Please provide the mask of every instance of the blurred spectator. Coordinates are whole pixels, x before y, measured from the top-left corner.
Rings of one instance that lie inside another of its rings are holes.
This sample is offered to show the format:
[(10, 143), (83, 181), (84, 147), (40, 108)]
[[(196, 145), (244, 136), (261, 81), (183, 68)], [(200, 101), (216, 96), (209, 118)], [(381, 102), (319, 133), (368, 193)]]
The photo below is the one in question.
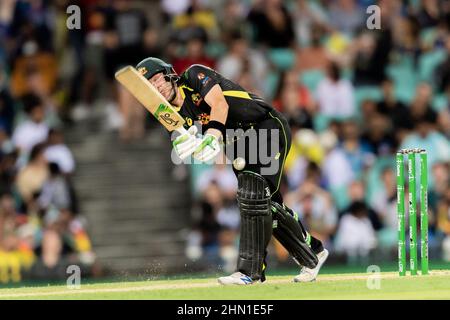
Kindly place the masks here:
[[(402, 140), (405, 136), (413, 127), (412, 119), (410, 117), (410, 113), (407, 107), (401, 102), (396, 99), (394, 91), (394, 82), (390, 79), (385, 79), (382, 83), (381, 90), (382, 88), (383, 97), (381, 101), (379, 101), (376, 107), (377, 112), (389, 119), (390, 135), (396, 135), (397, 142)], [(366, 116), (365, 121), (370, 120)]]
[(341, 129), (342, 131), (342, 142), (340, 148), (345, 155), (351, 167), (351, 169), (357, 178), (362, 176), (363, 172), (368, 168), (373, 161), (373, 156), (367, 146), (363, 145), (360, 140), (360, 135), (358, 126), (356, 122), (350, 120), (342, 123)]
[(3, 153), (0, 159), (0, 192), (8, 192), (6, 193), (12, 192), (14, 182), (16, 178), (17, 170), (16, 164), (17, 162), (18, 154), (17, 150), (13, 149)]
[(73, 173), (74, 169), (75, 163), (72, 153), (69, 148), (65, 145), (64, 140), (63, 133), (58, 129), (51, 129), (48, 135), (47, 146), (44, 153), (47, 160), (50, 164), (52, 162), (57, 164), (62, 173), (67, 174)]
[(172, 16), (178, 15), (184, 13), (188, 8), (191, 1), (189, 0), (171, 1), (173, 0), (162, 0), (161, 2), (161, 6), (164, 12), (169, 15)]
[[(13, 196), (8, 193), (0, 195), (0, 249), (2, 276), (1, 282), (7, 282), (10, 280), (17, 282), (22, 280), (21, 270), (29, 270), (34, 262), (35, 258), (32, 250), (33, 246), (33, 237), (27, 226), (27, 222), (23, 215), (17, 214)], [(5, 269), (9, 271), (5, 273)]]
[[(314, 131), (310, 129), (300, 129), (293, 132), (293, 137), (290, 151), (285, 161), (285, 171), (287, 175), (287, 182), (290, 190), (297, 189), (304, 181), (308, 173), (316, 169), (317, 165), (323, 161), (324, 153), (324, 149), (321, 144), (320, 137), (316, 135)], [(293, 128), (298, 129), (294, 124)]]
[(349, 206), (345, 209), (343, 211), (341, 215), (350, 212), (351, 210), (350, 208), (357, 202), (361, 202), (365, 204), (367, 208), (368, 217), (375, 231), (380, 230), (383, 226), (382, 222), (379, 216), (372, 206), (366, 200), (366, 189), (364, 183), (360, 180), (356, 180), (351, 183), (348, 189)]
[(49, 9), (49, 4), (46, 0), (24, 1), (20, 0), (16, 2), (13, 19), (10, 32), (13, 37), (16, 37), (19, 50), (21, 45), (22, 44), (31, 38), (35, 39), (39, 47), (47, 51), (51, 49), (52, 43), (47, 40), (51, 37), (51, 17)]
[(144, 45), (145, 33), (150, 31), (146, 17), (143, 12), (134, 8), (129, 1), (123, 0), (113, 0), (113, 5), (108, 12), (105, 23), (106, 33), (104, 38), (106, 50), (104, 59), (108, 76), (112, 78), (119, 67), (129, 64), (134, 65), (141, 60), (145, 53)]
[(312, 43), (314, 26), (325, 26), (328, 24), (327, 19), (327, 14), (323, 7), (317, 2), (313, 2), (305, 0), (296, 0), (295, 3), (295, 8), (292, 14), (294, 22), (294, 26), (297, 40), (297, 43), (301, 46), (308, 46)]
[(197, 29), (198, 32), (190, 36), (186, 41), (185, 47), (186, 49), (186, 55), (180, 57), (176, 57), (172, 62), (174, 68), (176, 72), (180, 74), (186, 70), (190, 66), (194, 64), (201, 64), (213, 68), (215, 67), (215, 61), (211, 58), (207, 56), (205, 50), (205, 46), (207, 42), (207, 36), (202, 29)]
[(225, 2), (223, 8), (219, 8), (219, 13), (220, 19), (218, 22), (220, 26), (221, 34), (224, 43), (229, 43), (227, 42), (232, 41), (235, 34), (240, 34), (245, 35), (242, 39), (247, 39), (249, 31), (245, 20), (246, 16), (246, 9), (245, 4), (238, 0), (230, 0)]
[(375, 249), (377, 242), (376, 235), (368, 216), (368, 208), (364, 202), (354, 202), (348, 209), (348, 211), (341, 219), (338, 229), (336, 233), (335, 246), (336, 251), (344, 253), (347, 256), (348, 262), (353, 263), (363, 261), (367, 258), (371, 250)]
[(450, 187), (447, 187), (444, 198), (438, 203), (437, 214), (437, 220), (438, 230), (443, 234), (444, 238), (442, 245), (443, 258), (446, 262), (450, 261)]
[(32, 69), (28, 72), (26, 81), (29, 94), (27, 95), (35, 95), (39, 98), (44, 109), (45, 117), (45, 121), (50, 125), (59, 125), (59, 118), (57, 112), (59, 108), (58, 104), (52, 96), (52, 89), (47, 88), (43, 85), (44, 81), (42, 73), (41, 73), (36, 70)]
[[(62, 116), (66, 118), (71, 116), (74, 121), (88, 119), (92, 114), (92, 105), (99, 96), (101, 87), (100, 83), (104, 81), (105, 71), (103, 66), (107, 64), (103, 61), (105, 36), (109, 31), (110, 26), (107, 27), (107, 12), (110, 11), (105, 8), (105, 4), (100, 1), (81, 1), (79, 5), (82, 13), (81, 18), (81, 29), (66, 30), (65, 28), (55, 35), (56, 51), (60, 61), (59, 62), (63, 67), (60, 73), (64, 81), (70, 85), (67, 99), (65, 101), (67, 105)], [(56, 12), (57, 18), (65, 21), (67, 15), (66, 11), (67, 1), (63, 0), (59, 5)], [(70, 51), (74, 52), (74, 58), (78, 68), (71, 68), (66, 62)], [(70, 42), (71, 48), (66, 48), (66, 42)]]
[(420, 119), (426, 119), (428, 123), (433, 124), (437, 124), (437, 116), (436, 112), (432, 109), (431, 105), (432, 93), (432, 89), (430, 85), (425, 83), (421, 83), (416, 90), (416, 94), (411, 104), (410, 115), (411, 113), (411, 119), (413, 123), (417, 122)]
[(364, 11), (358, 5), (357, 1), (353, 0), (337, 0), (331, 4), (329, 14), (329, 20), (332, 26), (342, 32), (348, 35), (353, 35), (358, 29), (358, 28), (362, 27), (365, 21), (364, 18)]
[(421, 28), (426, 28), (435, 27), (439, 24), (441, 14), (440, 13), (441, 8), (439, 0), (420, 0), (420, 9), (418, 13), (418, 20)]
[(0, 196), (0, 251), (14, 251), (20, 249), (21, 243), (26, 240), (21, 238), (18, 232), (19, 221), (14, 205), (14, 200), (11, 194), (6, 193)]
[(363, 32), (354, 40), (355, 44), (353, 49), (354, 61), (354, 77), (353, 81), (356, 86), (379, 85), (385, 77), (385, 69), (388, 63), (388, 54), (391, 43), (390, 34), (385, 31), (380, 31), (379, 33), (371, 32)]
[(337, 146), (338, 141), (336, 135), (329, 131), (326, 135), (322, 136), (327, 140), (326, 142), (325, 149), (326, 153), (324, 159), (322, 169), (324, 178), (327, 184), (328, 189), (333, 190), (337, 190), (347, 186), (355, 179), (355, 175), (352, 170), (351, 165), (345, 154), (342, 149)]
[[(205, 4), (208, 2), (197, 0), (191, 0), (189, 5), (185, 11), (175, 16), (173, 20), (173, 32), (179, 40), (184, 41), (193, 37), (193, 35), (200, 33), (205, 33), (205, 37), (213, 38), (217, 37), (217, 21), (213, 11)], [(179, 73), (183, 70), (174, 69)], [(181, 6), (184, 6), (183, 2), (181, 2)]]
[(428, 203), (433, 212), (439, 212), (438, 207), (440, 202), (445, 201), (447, 189), (449, 188), (450, 184), (450, 164), (445, 162), (438, 162), (432, 166), (433, 186), (429, 191)]
[(427, 118), (419, 118), (415, 123), (415, 131), (406, 137), (402, 143), (401, 149), (406, 149), (415, 148), (419, 146), (427, 151), (429, 167), (433, 166), (437, 162), (450, 162), (450, 143), (448, 139), (437, 131), (433, 129), (433, 123), (430, 123)]
[(364, 121), (365, 121), (376, 114), (377, 113), (377, 104), (375, 100), (368, 98), (370, 99), (364, 99), (361, 103), (361, 120)]
[(292, 71), (281, 73), (280, 79), (273, 103), (273, 106), (284, 114), (291, 126), (294, 126), (298, 128), (306, 128), (313, 129), (313, 115), (315, 111), (315, 105), (311, 95), (307, 87), (306, 87), (299, 82), (299, 77), (297, 73)]
[[(105, 25), (106, 31), (104, 38), (105, 54), (104, 60), (106, 73), (109, 78), (113, 79), (114, 74), (121, 66), (128, 65), (135, 65), (146, 56), (144, 40), (146, 39), (146, 35), (150, 30), (146, 17), (143, 12), (132, 7), (131, 2), (124, 0), (114, 0), (112, 8), (108, 12)], [(144, 112), (143, 108), (138, 107), (138, 103), (126, 90), (115, 83), (118, 88), (118, 93), (119, 109), (121, 113), (123, 121), (119, 124), (120, 128), (120, 138), (124, 141), (143, 138), (144, 130)], [(112, 108), (110, 112), (115, 112)]]
[(197, 189), (202, 195), (211, 183), (215, 182), (219, 187), (227, 200), (233, 200), (235, 196), (237, 189), (237, 182), (234, 174), (230, 166), (228, 166), (224, 163), (217, 163), (211, 168), (203, 172), (199, 177), (197, 181)]
[(319, 187), (318, 182), (319, 184), (317, 173), (311, 172), (305, 181), (298, 189), (288, 193), (285, 197), (285, 201), (287, 205), (299, 214), (299, 217), (310, 232), (315, 237), (326, 243), (328, 243), (332, 234), (334, 234), (337, 223), (337, 213), (333, 203), (331, 195), (323, 189)]
[[(249, 48), (247, 40), (239, 33), (231, 33), (230, 38), (229, 51), (217, 62), (217, 71), (225, 77), (238, 82), (247, 67), (250, 77), (250, 83), (256, 87), (259, 91), (263, 92), (265, 83), (263, 81), (265, 78), (268, 71), (268, 66), (267, 62), (261, 53), (253, 49)], [(213, 63), (207, 61), (205, 63)]]
[(370, 118), (366, 120), (364, 133), (362, 135), (362, 142), (365, 146), (367, 151), (373, 155), (380, 156), (384, 156), (393, 153), (396, 145), (394, 137), (390, 134), (390, 130), (389, 123), (386, 118), (378, 114), (375, 114)]
[(320, 113), (329, 117), (339, 118), (352, 116), (355, 112), (354, 99), (354, 90), (352, 84), (347, 80), (341, 78), (341, 71), (339, 67), (335, 62), (329, 66), (327, 73), (327, 77), (320, 81), (316, 93), (316, 99), (318, 102)]
[(296, 65), (295, 69), (301, 73), (307, 71), (320, 71), (324, 73), (328, 70), (330, 62), (330, 56), (325, 47), (322, 45), (321, 40), (324, 35), (324, 29), (317, 25), (313, 25), (311, 32), (311, 42), (309, 46), (303, 47), (297, 50)]
[(76, 219), (72, 210), (74, 200), (71, 194), (70, 186), (67, 180), (56, 163), (49, 163), (49, 176), (42, 186), (40, 194), (36, 200), (42, 219), (42, 240), (36, 249), (41, 255), (44, 266), (50, 269), (54, 268), (61, 260), (63, 256), (74, 253), (78, 255), (77, 261), (90, 265), (93, 263), (95, 258), (92, 252), (90, 241), (85, 231), (81, 220)]
[(31, 150), (28, 164), (18, 172), (16, 184), (17, 185), (17, 189), (26, 206), (29, 207), (33, 206), (35, 200), (42, 188), (49, 175), (48, 164), (44, 155), (44, 144), (36, 144)]
[(44, 122), (45, 114), (41, 99), (35, 95), (29, 94), (22, 98), (25, 113), (26, 112), (29, 118), (17, 126), (14, 130), (12, 140), (16, 147), (18, 147), (23, 154), (27, 154), (36, 144), (43, 142), (47, 139), (49, 128)]
[(250, 11), (247, 19), (252, 26), (255, 37), (255, 41), (260, 44), (264, 44), (270, 48), (287, 48), (293, 46), (295, 43), (295, 36), (292, 19), (281, 0), (269, 0), (265, 1), (256, 1)]
[(44, 220), (46, 224), (50, 224), (59, 219), (59, 215), (66, 214), (70, 215), (71, 201), (68, 183), (62, 173), (57, 163), (49, 162), (49, 171), (50, 175), (43, 185), (37, 200), (39, 206), (41, 210), (44, 210)]
[(236, 81), (239, 85), (245, 89), (246, 91), (251, 92), (262, 97), (266, 97), (267, 96), (264, 91), (263, 88), (257, 86), (260, 84), (254, 80), (254, 78), (251, 66), (250, 61), (249, 59), (244, 59), (243, 62), (243, 67), (241, 72)]
[(443, 62), (436, 67), (435, 74), (437, 84), (440, 91), (448, 90), (448, 88), (450, 85), (450, 35), (447, 35), (446, 39), (445, 40), (446, 58)]
[(395, 238), (395, 233), (398, 226), (397, 216), (396, 209), (397, 201), (396, 194), (397, 196), (396, 181), (396, 177), (394, 172), (391, 167), (385, 167), (381, 172), (380, 176), (381, 180), (381, 184), (378, 188), (373, 196), (371, 203), (373, 207), (377, 212), (383, 226), (385, 228), (392, 234), (394, 234), (393, 238)]
[(396, 51), (401, 55), (402, 55), (402, 59), (412, 58), (415, 65), (417, 62), (419, 57), (422, 52), (422, 47), (420, 41), (420, 28), (418, 20), (415, 16), (410, 15), (405, 17), (399, 17), (393, 30), (393, 38), (395, 46)]
[(7, 134), (11, 136), (12, 132), (14, 123), (15, 111), (15, 102), (10, 94), (9, 89), (7, 83), (7, 76), (2, 67), (2, 65), (0, 62), (0, 125)]

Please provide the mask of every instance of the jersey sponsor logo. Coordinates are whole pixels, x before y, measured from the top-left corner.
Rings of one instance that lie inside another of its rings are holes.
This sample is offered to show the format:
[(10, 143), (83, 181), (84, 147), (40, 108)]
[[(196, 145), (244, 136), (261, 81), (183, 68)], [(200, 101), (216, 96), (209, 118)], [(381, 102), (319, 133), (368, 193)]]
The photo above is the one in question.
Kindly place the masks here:
[(205, 86), (211, 79), (210, 77), (205, 75), (205, 74), (201, 72), (197, 74), (198, 79), (200, 80), (202, 85)]
[(199, 93), (196, 93), (191, 95), (191, 98), (193, 102), (196, 106), (199, 106), (203, 99)]
[(210, 115), (205, 113), (200, 113), (202, 114), (198, 115), (198, 120), (202, 123), (200, 124), (205, 125), (209, 123), (210, 119)]
[(202, 85), (204, 86), (212, 79), (208, 76), (206, 76), (201, 82)]

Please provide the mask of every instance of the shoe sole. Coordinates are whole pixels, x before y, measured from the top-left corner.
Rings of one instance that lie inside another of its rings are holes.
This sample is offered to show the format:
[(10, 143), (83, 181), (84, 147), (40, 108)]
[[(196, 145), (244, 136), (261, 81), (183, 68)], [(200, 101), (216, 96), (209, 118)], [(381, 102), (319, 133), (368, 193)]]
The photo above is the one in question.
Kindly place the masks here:
[(249, 285), (262, 284), (262, 282), (260, 281), (253, 281), (252, 283), (246, 284), (230, 283), (225, 283), (220, 280), (220, 279), (217, 279), (218, 283), (221, 285), (229, 285), (234, 286), (232, 285), (239, 286), (245, 286)]

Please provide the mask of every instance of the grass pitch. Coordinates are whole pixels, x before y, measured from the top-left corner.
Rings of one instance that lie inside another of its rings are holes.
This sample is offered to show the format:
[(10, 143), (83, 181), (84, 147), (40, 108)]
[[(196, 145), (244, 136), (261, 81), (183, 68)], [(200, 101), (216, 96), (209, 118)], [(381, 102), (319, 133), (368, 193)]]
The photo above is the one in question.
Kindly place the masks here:
[(153, 299), (194, 300), (198, 299), (207, 300), (243, 300), (248, 299), (257, 300), (296, 299), (426, 299), (450, 299), (450, 271), (431, 271), (429, 276), (400, 277), (394, 272), (380, 273), (380, 285), (379, 289), (374, 288), (373, 278), (368, 274), (347, 274), (319, 275), (317, 281), (310, 283), (292, 283), (292, 276), (270, 276), (265, 283), (248, 286), (220, 286), (217, 282), (216, 278), (165, 280), (130, 282), (121, 282), (94, 284), (82, 284), (80, 289), (69, 289), (64, 285), (0, 289), (0, 299), (53, 299), (57, 300), (76, 299)]

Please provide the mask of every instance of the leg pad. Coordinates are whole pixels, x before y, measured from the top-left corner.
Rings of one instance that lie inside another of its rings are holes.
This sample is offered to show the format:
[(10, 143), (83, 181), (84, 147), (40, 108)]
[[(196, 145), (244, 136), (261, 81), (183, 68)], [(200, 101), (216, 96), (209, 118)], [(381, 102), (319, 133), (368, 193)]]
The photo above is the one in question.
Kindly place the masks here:
[(243, 172), (238, 177), (238, 187), (237, 198), (241, 216), (241, 226), (238, 263), (237, 270), (256, 280), (263, 279), (264, 260), (266, 253), (266, 248), (270, 240), (272, 233), (272, 217), (270, 207), (270, 190), (267, 181), (261, 176), (255, 173), (249, 172)]
[(290, 212), (285, 207), (275, 202), (271, 203), (273, 215), (273, 219), (276, 220), (276, 228), (274, 228), (273, 233), (275, 237), (289, 252), (297, 263), (308, 268), (315, 268), (318, 262), (318, 258), (306, 241), (307, 234), (300, 222), (296, 220)]

